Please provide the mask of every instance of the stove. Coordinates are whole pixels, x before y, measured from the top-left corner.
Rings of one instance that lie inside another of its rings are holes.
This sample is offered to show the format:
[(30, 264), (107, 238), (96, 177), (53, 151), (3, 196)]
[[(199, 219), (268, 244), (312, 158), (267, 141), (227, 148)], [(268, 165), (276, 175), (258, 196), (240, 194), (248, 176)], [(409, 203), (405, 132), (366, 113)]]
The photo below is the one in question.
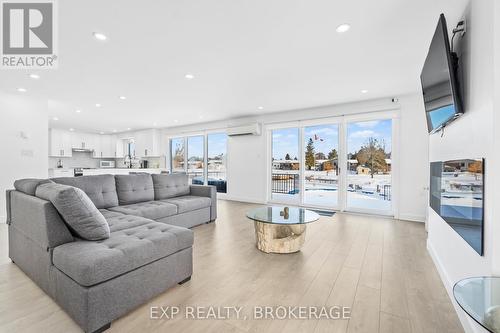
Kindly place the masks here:
[(75, 177), (82, 176), (83, 176), (83, 170), (88, 170), (93, 168), (83, 167), (75, 167), (74, 170), (74, 175)]

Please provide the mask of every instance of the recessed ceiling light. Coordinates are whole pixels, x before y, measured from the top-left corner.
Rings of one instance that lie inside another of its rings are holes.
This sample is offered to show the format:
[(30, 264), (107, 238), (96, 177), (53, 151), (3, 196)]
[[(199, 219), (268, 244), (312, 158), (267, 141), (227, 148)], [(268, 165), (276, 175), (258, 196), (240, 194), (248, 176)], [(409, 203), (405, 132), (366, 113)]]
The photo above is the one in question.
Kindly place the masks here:
[(189, 73), (185, 75), (185, 78), (189, 80), (193, 79), (194, 77), (194, 75), (193, 74), (189, 74)]
[(101, 131), (100, 133), (101, 135), (105, 134), (105, 133)]
[(81, 113), (81, 111), (82, 110), (78, 109), (74, 111), (77, 113)]
[(336, 29), (337, 32), (340, 33), (344, 33), (346, 32), (350, 29), (350, 25), (346, 23), (339, 25)]
[(107, 39), (107, 36), (102, 33), (97, 32), (93, 32), (93, 36), (98, 40), (103, 41)]
[(263, 110), (265, 108), (263, 106), (259, 106), (258, 108), (259, 110)]
[(38, 79), (41, 77), (37, 74), (29, 74), (29, 77), (33, 79)]
[(98, 108), (102, 106), (101, 105), (100, 103), (96, 103), (95, 106), (96, 107)]
[(126, 129), (129, 131), (132, 129), (130, 127)]
[(178, 123), (178, 120), (176, 119), (175, 118), (174, 123)]
[(74, 129), (72, 128), (68, 129), (71, 131), (74, 131)]
[(116, 133), (118, 131), (115, 129), (111, 130)]
[(126, 97), (124, 96), (119, 96), (119, 99), (122, 100), (126, 100)]
[(54, 121), (58, 121), (60, 119), (58, 117), (54, 117), (52, 118)]
[(362, 92), (361, 93), (365, 94), (366, 92), (367, 94), (368, 90), (364, 89), (360, 91)]
[(25, 92), (28, 91), (24, 88), (17, 88), (17, 91), (20, 92)]

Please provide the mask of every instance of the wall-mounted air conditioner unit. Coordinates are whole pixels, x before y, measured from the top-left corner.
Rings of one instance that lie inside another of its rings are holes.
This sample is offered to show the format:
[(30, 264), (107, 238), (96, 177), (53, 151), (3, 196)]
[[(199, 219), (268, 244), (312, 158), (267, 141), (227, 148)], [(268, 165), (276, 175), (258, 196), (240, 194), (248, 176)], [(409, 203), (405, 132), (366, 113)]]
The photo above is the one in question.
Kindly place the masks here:
[(254, 135), (260, 135), (261, 133), (261, 124), (257, 123), (253, 123), (253, 124), (246, 125), (229, 128), (227, 130), (227, 135), (229, 136), (233, 136)]

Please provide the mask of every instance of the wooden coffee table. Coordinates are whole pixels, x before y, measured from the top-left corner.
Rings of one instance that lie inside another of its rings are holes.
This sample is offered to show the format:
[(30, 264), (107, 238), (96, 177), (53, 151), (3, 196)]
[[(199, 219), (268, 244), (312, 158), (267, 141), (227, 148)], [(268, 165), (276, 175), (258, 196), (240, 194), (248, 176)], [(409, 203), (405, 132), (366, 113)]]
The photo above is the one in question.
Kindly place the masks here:
[(306, 224), (319, 220), (319, 215), (313, 211), (298, 207), (270, 206), (265, 206), (252, 209), (247, 213), (247, 217), (254, 221), (257, 248), (266, 253), (292, 253), (300, 251), (301, 248), (305, 241), (306, 229)]

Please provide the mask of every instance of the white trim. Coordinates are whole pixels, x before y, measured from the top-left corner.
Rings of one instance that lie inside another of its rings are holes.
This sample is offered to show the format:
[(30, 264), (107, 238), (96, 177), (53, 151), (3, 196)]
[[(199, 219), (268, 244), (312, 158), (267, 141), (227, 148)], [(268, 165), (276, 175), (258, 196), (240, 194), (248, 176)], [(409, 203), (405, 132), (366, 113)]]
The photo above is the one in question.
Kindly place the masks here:
[(408, 214), (400, 213), (398, 218), (397, 219), (401, 220), (414, 222), (425, 223), (426, 219), (426, 217), (424, 216), (412, 214)]
[(262, 200), (255, 198), (247, 197), (235, 196), (227, 195), (223, 197), (218, 197), (218, 199), (229, 201), (234, 201), (247, 203), (262, 204), (266, 204), (266, 202)]

